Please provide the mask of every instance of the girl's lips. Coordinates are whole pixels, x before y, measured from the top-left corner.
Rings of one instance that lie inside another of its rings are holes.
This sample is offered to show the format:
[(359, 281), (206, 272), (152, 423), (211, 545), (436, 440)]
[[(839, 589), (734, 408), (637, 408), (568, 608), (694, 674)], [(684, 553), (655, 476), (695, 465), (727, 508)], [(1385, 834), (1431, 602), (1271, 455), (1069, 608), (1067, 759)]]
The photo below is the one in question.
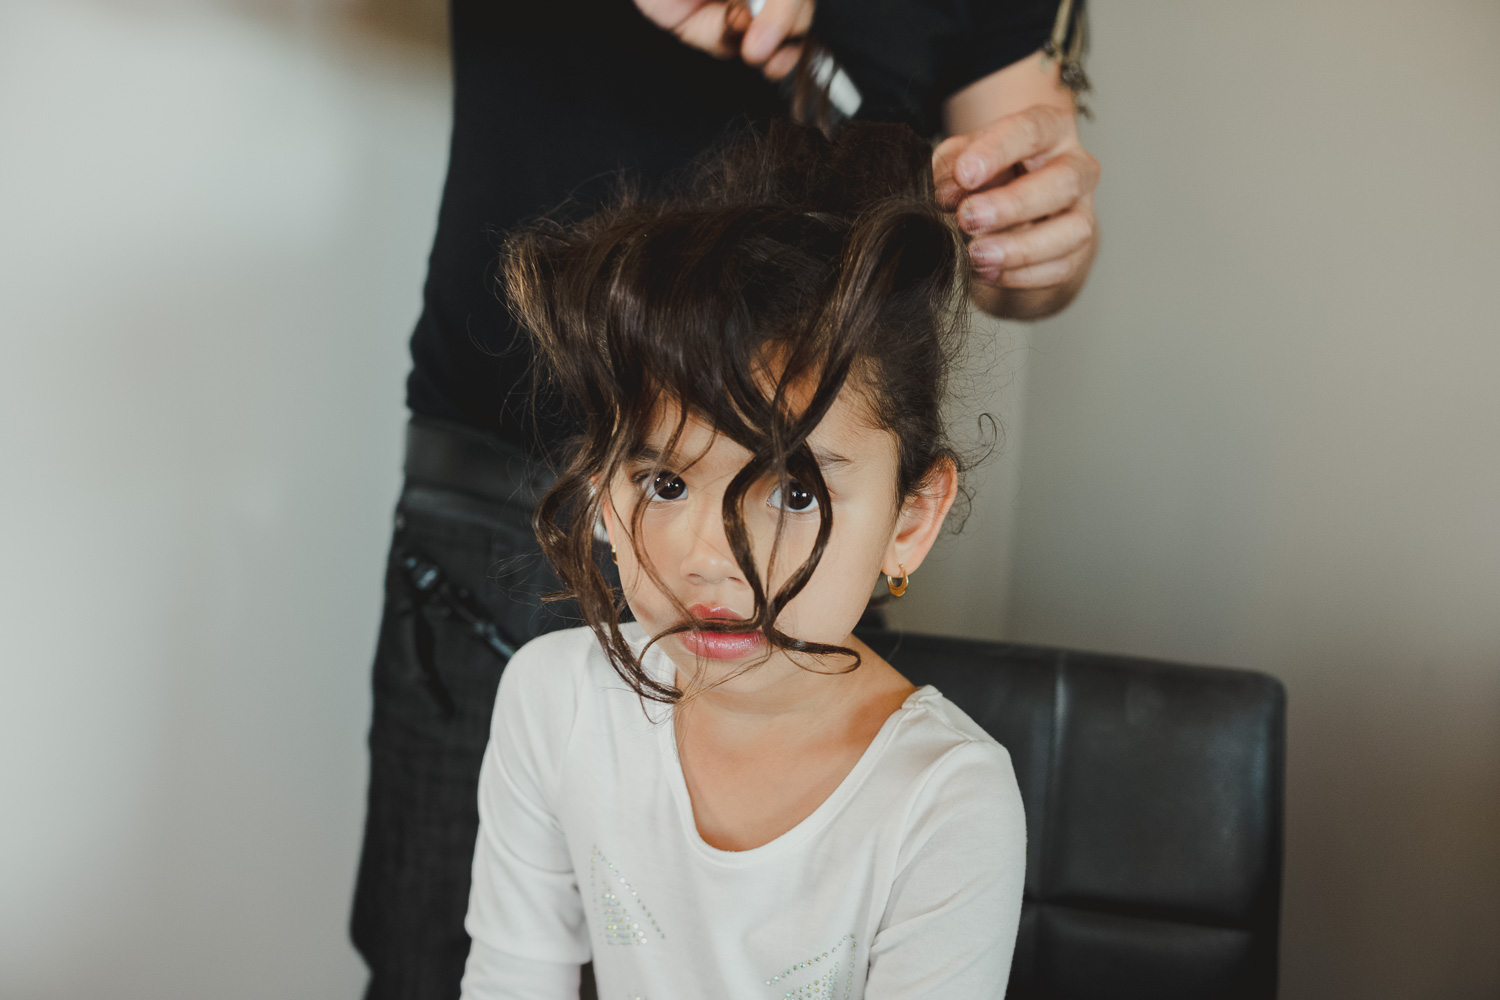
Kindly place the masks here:
[(689, 614), (700, 619), (713, 619), (742, 620), (745, 616), (731, 608), (717, 605), (713, 606), (699, 603), (686, 608)]
[(677, 634), (683, 646), (690, 654), (710, 659), (727, 660), (738, 659), (751, 655), (763, 647), (765, 638), (758, 632), (735, 634), (723, 634), (693, 630)]
[[(742, 658), (753, 654), (763, 648), (765, 640), (760, 632), (729, 634), (693, 630), (677, 634), (687, 652), (694, 655), (710, 659), (729, 660)], [(731, 609), (720, 606), (710, 606), (698, 604), (687, 609), (695, 618), (710, 619), (740, 620), (744, 617)]]

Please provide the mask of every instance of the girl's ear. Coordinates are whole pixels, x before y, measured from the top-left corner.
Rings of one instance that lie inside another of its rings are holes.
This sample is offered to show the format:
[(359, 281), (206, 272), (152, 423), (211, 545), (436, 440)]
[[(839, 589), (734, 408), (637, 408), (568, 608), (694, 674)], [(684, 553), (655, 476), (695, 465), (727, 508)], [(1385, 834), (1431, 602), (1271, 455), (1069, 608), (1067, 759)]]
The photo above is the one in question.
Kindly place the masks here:
[(944, 458), (936, 463), (920, 491), (905, 503), (899, 515), (893, 537), (881, 566), (883, 572), (894, 578), (913, 573), (922, 562), (938, 538), (947, 515), (956, 500), (958, 489), (957, 469), (952, 459)]

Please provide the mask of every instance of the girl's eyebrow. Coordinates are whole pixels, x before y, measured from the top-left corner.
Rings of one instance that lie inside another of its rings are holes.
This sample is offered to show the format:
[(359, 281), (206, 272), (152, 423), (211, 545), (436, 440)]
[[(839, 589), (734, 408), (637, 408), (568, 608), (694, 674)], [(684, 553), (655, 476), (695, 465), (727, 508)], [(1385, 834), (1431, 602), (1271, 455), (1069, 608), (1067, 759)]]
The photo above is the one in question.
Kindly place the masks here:
[(643, 443), (629, 454), (626, 461), (632, 464), (648, 465), (653, 467), (678, 471), (685, 471), (695, 462), (687, 462), (681, 459), (676, 453), (668, 454), (661, 449), (648, 443)]
[(837, 453), (824, 451), (814, 448), (812, 452), (813, 457), (821, 470), (836, 466), (850, 464), (853, 460)]
[[(642, 444), (630, 454), (629, 461), (666, 466), (670, 459), (658, 448), (649, 444)], [(851, 464), (853, 459), (834, 452), (820, 450), (815, 448), (812, 452), (813, 458), (821, 470)]]
[(662, 451), (648, 444), (643, 444), (633, 450), (627, 458), (631, 461), (641, 461), (659, 464), (662, 458)]

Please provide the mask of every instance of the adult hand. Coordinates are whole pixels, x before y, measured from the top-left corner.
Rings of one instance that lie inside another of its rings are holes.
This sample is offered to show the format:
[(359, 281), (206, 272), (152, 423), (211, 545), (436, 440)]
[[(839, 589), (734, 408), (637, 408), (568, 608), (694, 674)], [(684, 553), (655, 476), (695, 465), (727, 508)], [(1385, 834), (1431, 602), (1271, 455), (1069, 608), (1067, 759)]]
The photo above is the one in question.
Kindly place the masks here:
[(1047, 315), (1065, 306), (1085, 281), (1097, 244), (1097, 225), (1092, 196), (1100, 175), (1100, 164), (1079, 142), (1074, 115), (1054, 105), (1040, 104), (1004, 116), (970, 132), (950, 137), (935, 148), (933, 166), (938, 201), (945, 210), (955, 212), (960, 228), (970, 236), (969, 250), (977, 281), (975, 303), (993, 314), (1020, 317)]
[(769, 80), (780, 81), (795, 68), (802, 51), (802, 41), (813, 20), (814, 0), (765, 0), (761, 11), (752, 17), (748, 0), (633, 0), (648, 19), (677, 36), (683, 42), (721, 59), (738, 58), (759, 69)]

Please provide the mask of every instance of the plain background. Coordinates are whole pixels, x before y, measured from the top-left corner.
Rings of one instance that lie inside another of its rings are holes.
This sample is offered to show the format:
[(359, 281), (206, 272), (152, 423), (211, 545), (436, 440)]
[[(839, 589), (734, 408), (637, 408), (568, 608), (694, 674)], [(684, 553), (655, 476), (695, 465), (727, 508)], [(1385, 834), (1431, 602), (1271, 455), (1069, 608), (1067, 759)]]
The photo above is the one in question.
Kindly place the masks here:
[[(430, 8), (382, 0), (368, 8), (404, 31), (380, 33), (332, 0), (0, 0), (0, 972), (5, 999), (357, 996), (364, 973), (344, 934), (363, 812), (368, 682), (390, 508), (397, 490), (406, 339), (416, 312), (446, 154), (449, 86)], [(1263, 669), (1286, 682), (1291, 700), (1282, 994), (1290, 999), (1500, 996), (1500, 325), (1494, 307), (1500, 248), (1500, 7), (1481, 1), (1210, 4), (1096, 2), (1089, 146), (1103, 162), (1101, 252), (1090, 284), (1071, 311), (1034, 327), (984, 326), (954, 425), (969, 439), (978, 408), (1001, 418), (1004, 448), (973, 477), (980, 494), (964, 532), (918, 575), (894, 612), (907, 627)]]

